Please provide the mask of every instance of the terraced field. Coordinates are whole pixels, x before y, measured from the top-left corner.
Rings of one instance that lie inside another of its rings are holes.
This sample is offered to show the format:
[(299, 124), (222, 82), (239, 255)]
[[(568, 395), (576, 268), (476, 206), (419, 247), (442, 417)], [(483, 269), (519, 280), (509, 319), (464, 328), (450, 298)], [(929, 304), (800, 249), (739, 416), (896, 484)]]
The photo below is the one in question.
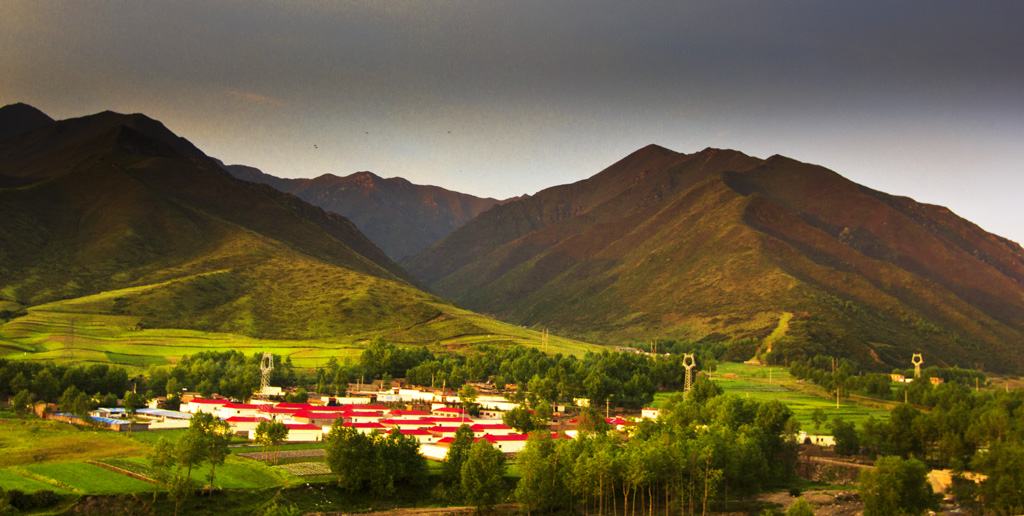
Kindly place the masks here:
[[(151, 366), (175, 363), (183, 355), (210, 350), (238, 350), (246, 353), (271, 352), (291, 358), (294, 365), (301, 368), (315, 368), (333, 357), (340, 359), (357, 357), (366, 344), (380, 333), (359, 333), (338, 336), (329, 340), (299, 340), (259, 339), (225, 333), (213, 333), (180, 329), (136, 329), (138, 317), (89, 312), (103, 307), (105, 301), (90, 298), (110, 298), (111, 292), (95, 296), (49, 304), (29, 309), (28, 314), (0, 326), (0, 356), (16, 359), (112, 363), (138, 370)], [(549, 352), (578, 355), (604, 349), (600, 346), (550, 335), (546, 346), (539, 332), (510, 325), (467, 311), (450, 311), (418, 324), (381, 333), (388, 342), (400, 345), (424, 345), (443, 350), (454, 350), (477, 344), (518, 345), (542, 348)]]

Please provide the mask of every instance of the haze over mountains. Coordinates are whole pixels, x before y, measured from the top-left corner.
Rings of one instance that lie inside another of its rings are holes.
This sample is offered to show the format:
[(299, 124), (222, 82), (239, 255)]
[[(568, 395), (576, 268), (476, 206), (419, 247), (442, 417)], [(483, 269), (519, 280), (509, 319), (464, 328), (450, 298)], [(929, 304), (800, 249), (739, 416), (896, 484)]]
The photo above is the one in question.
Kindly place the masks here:
[(344, 216), (350, 220), (395, 261), (422, 250), (441, 239), (480, 213), (499, 203), (498, 200), (450, 191), (436, 186), (417, 185), (401, 178), (384, 179), (370, 172), (360, 172), (343, 177), (328, 174), (311, 179), (298, 179), (280, 178), (266, 174), (255, 168), (242, 165), (229, 165), (224, 168), (237, 178), (253, 182), (267, 184), (281, 191), (290, 193), (312, 204)]
[(751, 340), (730, 350), (730, 357), (746, 359), (756, 352), (840, 354), (868, 363), (907, 366), (912, 352), (924, 352), (931, 362), (998, 370), (1024, 370), (1024, 252), (1018, 244), (989, 233), (944, 208), (882, 193), (856, 184), (827, 169), (776, 155), (762, 161), (735, 151), (711, 149), (688, 155), (651, 145), (636, 152), (589, 179), (545, 190), (488, 210), (429, 249), (400, 262), (436, 292), (467, 307), (509, 321), (603, 343), (669, 338), (696, 340)]

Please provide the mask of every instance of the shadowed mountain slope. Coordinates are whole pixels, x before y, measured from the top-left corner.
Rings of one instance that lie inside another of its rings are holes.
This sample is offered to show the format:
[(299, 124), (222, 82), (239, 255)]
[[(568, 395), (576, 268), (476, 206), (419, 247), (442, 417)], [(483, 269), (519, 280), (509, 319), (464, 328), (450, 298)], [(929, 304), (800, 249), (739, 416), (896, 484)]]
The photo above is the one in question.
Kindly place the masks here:
[(144, 326), (220, 331), (260, 337), (315, 338), (357, 331), (412, 326), (440, 315), (445, 302), (416, 288), (418, 283), (345, 219), (269, 187), (235, 179), (190, 143), (146, 116), (106, 113), (50, 123), (0, 140), (0, 174), (20, 179), (22, 186), (0, 189), (0, 300), (7, 307), (28, 307), (116, 290), (122, 292), (103, 309), (116, 314), (137, 315)]
[(255, 168), (239, 165), (231, 165), (224, 167), (237, 178), (270, 185), (277, 189), (294, 195), (310, 203), (348, 218), (391, 257), (397, 260), (424, 249), (447, 235), (480, 213), (499, 203), (496, 199), (482, 198), (451, 191), (435, 186), (416, 185), (402, 178), (383, 179), (369, 172), (360, 172), (344, 177), (327, 174), (311, 179), (286, 179), (265, 174)]
[[(778, 156), (762, 160), (735, 151), (711, 149), (688, 155), (649, 145), (587, 180), (546, 190), (486, 211), (434, 246), (401, 262), (406, 268), (440, 294), (474, 310), (489, 313), (516, 324), (550, 328), (580, 338), (609, 344), (660, 338), (732, 341), (731, 358), (744, 358), (772, 351), (775, 357), (820, 353), (846, 355), (880, 367), (906, 366), (912, 352), (923, 352), (930, 362), (1022, 372), (1024, 362), (1024, 252), (1018, 244), (988, 233), (944, 208), (878, 192), (852, 182), (827, 169)], [(769, 342), (764, 338), (784, 325), (781, 338)]]

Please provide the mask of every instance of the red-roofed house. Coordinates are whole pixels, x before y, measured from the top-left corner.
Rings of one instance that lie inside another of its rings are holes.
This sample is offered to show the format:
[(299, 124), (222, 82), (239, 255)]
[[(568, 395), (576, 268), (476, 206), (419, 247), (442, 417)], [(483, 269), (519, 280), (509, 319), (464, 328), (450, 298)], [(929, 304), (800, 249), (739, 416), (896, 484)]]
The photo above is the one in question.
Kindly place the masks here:
[(311, 405), (307, 403), (278, 403), (274, 405), (274, 408), (281, 409), (309, 410), (315, 408)]
[(394, 419), (418, 419), (425, 416), (429, 416), (430, 414), (426, 412), (422, 411), (412, 410), (391, 410), (388, 414), (388, 416)]
[(403, 433), (410, 429), (427, 429), (436, 425), (434, 422), (418, 419), (382, 419), (378, 421), (384, 426), (390, 428), (398, 428), (403, 431)]
[(225, 420), (231, 417), (238, 416), (247, 416), (252, 417), (256, 416), (258, 411), (263, 405), (249, 404), (243, 404), (229, 403), (222, 406), (218, 414), (219, 418)]
[(234, 416), (225, 420), (234, 432), (247, 432), (254, 429), (263, 418), (247, 416)]
[(460, 427), (454, 426), (436, 426), (428, 429), (428, 430), (436, 439), (442, 439), (446, 437), (453, 437)]
[(179, 411), (193, 414), (203, 412), (216, 415), (222, 406), (230, 402), (229, 400), (223, 399), (204, 399), (196, 398), (186, 403), (182, 403)]
[(516, 433), (515, 429), (502, 424), (495, 423), (489, 424), (478, 423), (471, 426), (471, 428), (476, 435), (507, 435)]
[(383, 416), (379, 413), (374, 411), (351, 411), (349, 412), (344, 412), (345, 416), (353, 422), (360, 423), (372, 422), (377, 423)]
[(444, 416), (463, 415), (468, 416), (468, 412), (462, 408), (446, 407), (441, 406), (436, 408), (432, 409), (432, 413), (439, 416)]
[(483, 439), (490, 443), (504, 453), (509, 454), (517, 453), (525, 447), (528, 437), (526, 434), (510, 434), (508, 435), (486, 435), (477, 439)]
[(476, 423), (472, 418), (466, 417), (440, 417), (432, 416), (422, 418), (422, 420), (431, 422), (438, 424), (450, 425), (452, 424), (456, 425), (467, 424), (472, 425)]
[(313, 424), (319, 426), (331, 426), (337, 420), (341, 418), (342, 422), (350, 421), (343, 412), (322, 412), (318, 410), (316, 411), (300, 411), (295, 413), (292, 417), (293, 421), (297, 423)]

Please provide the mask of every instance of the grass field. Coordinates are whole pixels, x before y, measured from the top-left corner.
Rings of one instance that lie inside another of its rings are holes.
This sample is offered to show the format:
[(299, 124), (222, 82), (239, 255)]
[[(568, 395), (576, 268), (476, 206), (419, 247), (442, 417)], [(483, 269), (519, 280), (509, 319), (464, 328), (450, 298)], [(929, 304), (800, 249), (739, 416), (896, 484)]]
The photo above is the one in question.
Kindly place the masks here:
[(26, 493), (30, 493), (41, 490), (49, 490), (62, 494), (72, 492), (56, 486), (52, 484), (24, 476), (8, 469), (0, 469), (0, 485), (6, 490), (11, 490), (15, 489), (20, 490)]
[(50, 463), (29, 465), (18, 468), (14, 471), (27, 471), (37, 479), (48, 479), (58, 486), (78, 493), (101, 494), (147, 492), (153, 489), (152, 484), (91, 464), (80, 462), (69, 462), (67, 463)]
[[(718, 370), (711, 375), (711, 379), (720, 385), (727, 394), (762, 400), (777, 400), (783, 402), (793, 411), (803, 430), (813, 433), (830, 434), (827, 427), (822, 425), (816, 433), (812, 420), (812, 412), (817, 408), (822, 408), (829, 421), (837, 416), (859, 425), (870, 416), (883, 420), (888, 418), (889, 410), (844, 399), (837, 410), (835, 400), (825, 397), (826, 393), (819, 387), (801, 382), (793, 378), (786, 368), (726, 362), (719, 364)], [(654, 405), (658, 406), (660, 402), (667, 399), (673, 393), (661, 393), (656, 396)]]
[(11, 359), (69, 361), (65, 356), (68, 348), (74, 363), (114, 363), (139, 371), (149, 366), (175, 363), (183, 355), (207, 351), (238, 350), (248, 354), (267, 351), (290, 357), (296, 367), (312, 369), (322, 365), (330, 358), (356, 358), (373, 338), (381, 335), (390, 343), (398, 345), (427, 345), (438, 351), (455, 350), (476, 344), (519, 345), (539, 348), (551, 353), (579, 355), (606, 348), (592, 344), (551, 335), (545, 346), (541, 333), (511, 325), (471, 312), (440, 305), (445, 310), (440, 315), (412, 326), (381, 331), (355, 333), (322, 340), (257, 339), (228, 333), (213, 333), (180, 329), (134, 329), (139, 317), (103, 313), (99, 310), (113, 293), (104, 293), (96, 296), (61, 302), (30, 308), (28, 314), (0, 326), (0, 356)]
[(67, 424), (30, 417), (25, 419), (0, 418), (0, 467), (6, 467), (55, 462), (101, 460), (106, 458), (142, 455), (148, 452), (148, 446), (111, 431), (93, 429), (78, 427)]

